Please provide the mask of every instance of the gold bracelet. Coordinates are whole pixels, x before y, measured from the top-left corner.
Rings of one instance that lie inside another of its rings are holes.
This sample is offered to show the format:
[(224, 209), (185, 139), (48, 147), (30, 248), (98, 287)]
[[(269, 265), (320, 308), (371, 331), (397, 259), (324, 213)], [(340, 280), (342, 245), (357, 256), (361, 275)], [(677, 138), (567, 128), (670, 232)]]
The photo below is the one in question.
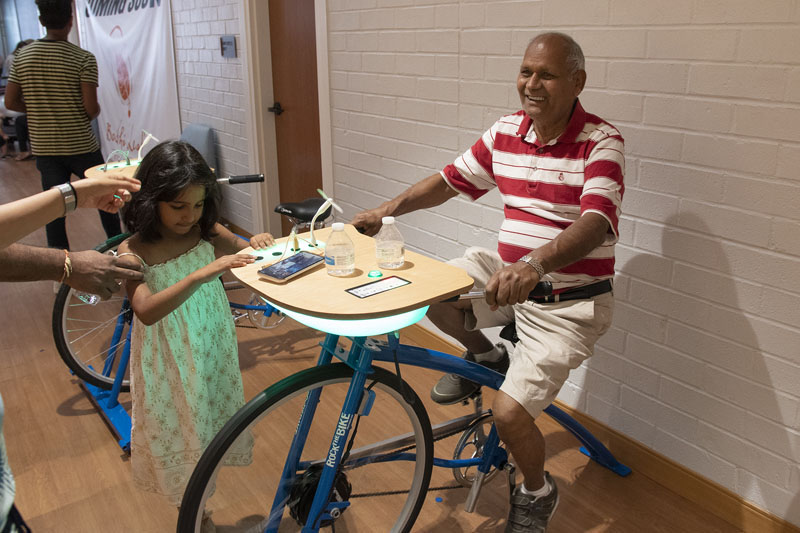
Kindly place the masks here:
[(65, 254), (64, 267), (63, 273), (60, 282), (62, 284), (68, 279), (71, 274), (72, 270), (72, 266), (71, 261), (68, 250), (64, 249)]

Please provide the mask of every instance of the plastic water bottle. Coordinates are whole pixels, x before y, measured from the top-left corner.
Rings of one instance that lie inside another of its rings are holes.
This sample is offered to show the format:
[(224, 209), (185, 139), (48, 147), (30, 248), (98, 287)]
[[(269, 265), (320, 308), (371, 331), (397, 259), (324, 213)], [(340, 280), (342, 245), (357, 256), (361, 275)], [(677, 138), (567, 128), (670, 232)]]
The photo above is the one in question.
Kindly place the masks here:
[(91, 305), (96, 305), (100, 300), (100, 296), (95, 294), (84, 292), (76, 292), (75, 296), (80, 300), (86, 304)]
[[(101, 298), (99, 295), (81, 291), (75, 291), (74, 296), (84, 303), (93, 306), (100, 302)], [(116, 257), (118, 253), (114, 250), (109, 250), (104, 253)]]
[(332, 231), (325, 245), (325, 262), (328, 274), (334, 276), (346, 276), (352, 274), (355, 269), (355, 248), (353, 242), (349, 237), (344, 230), (344, 223), (338, 223), (332, 224)]
[(377, 263), (380, 268), (391, 269), (395, 269), (401, 267), (404, 263), (404, 240), (399, 230), (396, 226), (394, 217), (390, 216), (382, 217), (382, 226), (375, 237), (376, 241), (376, 255)]

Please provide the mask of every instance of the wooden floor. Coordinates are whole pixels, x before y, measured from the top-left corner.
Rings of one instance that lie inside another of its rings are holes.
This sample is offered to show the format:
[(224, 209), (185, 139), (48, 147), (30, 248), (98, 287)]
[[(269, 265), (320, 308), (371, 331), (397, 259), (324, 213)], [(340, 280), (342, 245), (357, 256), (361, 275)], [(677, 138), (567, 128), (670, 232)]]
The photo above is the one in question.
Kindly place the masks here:
[[(0, 339), (0, 388), (6, 407), (4, 430), (9, 457), (17, 482), (17, 504), (35, 532), (173, 532), (177, 514), (161, 497), (137, 490), (131, 481), (130, 463), (84, 393), (58, 357), (51, 334), (51, 314), (54, 297), (52, 282), (0, 284), (2, 335)], [(546, 466), (558, 483), (562, 501), (549, 529), (552, 533), (597, 532), (733, 532), (737, 529), (636, 472), (624, 479), (591, 462), (579, 452), (577, 442), (548, 417), (539, 420), (548, 444)], [(288, 320), (277, 329), (268, 332), (250, 328), (238, 328), (246, 397), (250, 397), (280, 377), (311, 365), (321, 336)], [(508, 488), (502, 474), (486, 486), (474, 514), (464, 513), (465, 488), (430, 491), (414, 531), (445, 532), (503, 532), (508, 503)], [(0, 202), (4, 203), (39, 191), (39, 176), (34, 161), (16, 162), (5, 158), (0, 161)], [(407, 369), (402, 372), (424, 401), (433, 423), (466, 414), (464, 406), (438, 406), (430, 401), (427, 393), (438, 376), (430, 371)], [(84, 211), (69, 215), (68, 226), (73, 250), (91, 247), (104, 238), (96, 212)], [(453, 485), (452, 475), (436, 468), (432, 486)], [(28, 244), (44, 245), (44, 231), (40, 230), (23, 240)], [(385, 525), (376, 522), (368, 531), (385, 531)], [(486, 393), (486, 406), (492, 398)]]

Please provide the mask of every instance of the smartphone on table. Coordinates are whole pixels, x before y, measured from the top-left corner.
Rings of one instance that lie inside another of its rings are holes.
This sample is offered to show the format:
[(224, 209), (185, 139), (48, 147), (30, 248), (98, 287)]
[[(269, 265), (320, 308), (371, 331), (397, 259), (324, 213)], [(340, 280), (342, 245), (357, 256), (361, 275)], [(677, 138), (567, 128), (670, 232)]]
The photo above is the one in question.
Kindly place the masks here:
[(269, 281), (277, 283), (283, 283), (324, 263), (324, 257), (305, 251), (300, 251), (291, 256), (279, 261), (259, 270), (258, 273), (261, 277)]

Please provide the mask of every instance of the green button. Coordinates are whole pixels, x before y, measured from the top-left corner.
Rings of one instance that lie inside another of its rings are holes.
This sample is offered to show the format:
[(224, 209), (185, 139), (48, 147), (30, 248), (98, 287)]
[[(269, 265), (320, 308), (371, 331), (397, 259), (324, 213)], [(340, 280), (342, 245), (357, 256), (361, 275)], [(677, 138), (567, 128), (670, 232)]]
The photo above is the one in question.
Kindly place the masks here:
[(382, 277), (382, 272), (378, 270), (373, 270), (368, 273), (368, 277), (371, 278), (377, 278)]

